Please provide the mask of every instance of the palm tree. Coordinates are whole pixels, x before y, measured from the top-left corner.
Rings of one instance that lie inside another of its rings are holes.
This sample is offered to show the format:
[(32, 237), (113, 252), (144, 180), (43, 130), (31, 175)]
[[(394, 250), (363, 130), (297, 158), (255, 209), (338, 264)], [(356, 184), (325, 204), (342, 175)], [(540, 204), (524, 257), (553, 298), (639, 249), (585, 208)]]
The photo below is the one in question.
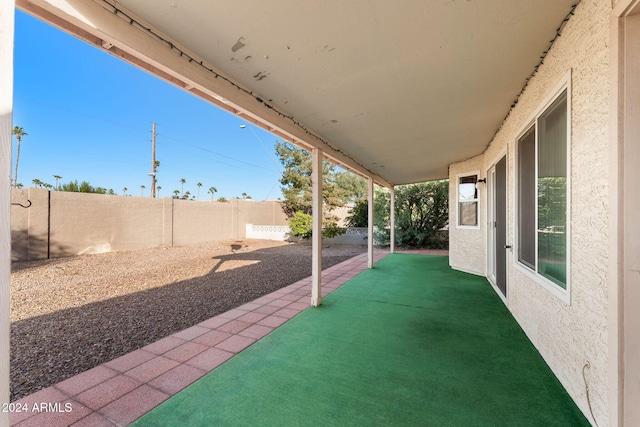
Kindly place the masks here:
[(211, 187), (210, 187), (208, 191), (211, 195), (211, 201), (213, 201), (215, 192), (217, 192), (217, 188), (213, 186)]
[(161, 186), (157, 186), (157, 196), (160, 197), (160, 191), (162, 187)]
[(143, 198), (144, 190), (146, 187), (143, 185), (140, 186), (141, 190), (141, 195)]
[(124, 187), (123, 190), (123, 195), (127, 196), (126, 195), (126, 191), (128, 190), (127, 187)]
[(199, 196), (200, 188), (203, 184), (200, 182), (199, 182), (196, 184), (198, 188), (197, 195), (197, 200), (199, 200)]
[(22, 137), (28, 135), (24, 130), (24, 129), (18, 126), (14, 126), (12, 130), (12, 135), (16, 135), (17, 145), (16, 166), (15, 168), (14, 187), (17, 187), (18, 169), (20, 152), (21, 142)]
[(36, 187), (36, 188), (40, 188), (42, 186), (43, 182), (40, 180), (36, 178), (37, 179), (33, 179), (32, 182)]
[(55, 186), (56, 190), (59, 190), (59, 179), (62, 179), (62, 176), (57, 175), (53, 175), (54, 179), (55, 177), (56, 182)]
[(173, 191), (174, 197), (175, 198), (177, 199), (179, 194), (180, 194), (180, 191), (176, 189), (176, 190)]
[(184, 193), (184, 185), (186, 182), (185, 178), (181, 178), (180, 181), (182, 185), (182, 190), (181, 194), (183, 197)]

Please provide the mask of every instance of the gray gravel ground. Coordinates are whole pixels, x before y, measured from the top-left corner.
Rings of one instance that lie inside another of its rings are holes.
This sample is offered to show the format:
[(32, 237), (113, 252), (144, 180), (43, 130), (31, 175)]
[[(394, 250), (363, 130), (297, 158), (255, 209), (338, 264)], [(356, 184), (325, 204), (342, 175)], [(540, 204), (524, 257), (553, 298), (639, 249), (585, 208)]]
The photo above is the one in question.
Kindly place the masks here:
[[(11, 303), (11, 402), (132, 351), (311, 275), (311, 249), (309, 245), (256, 240), (205, 243), (197, 245), (109, 253), (43, 261), (21, 262), (12, 264)], [(367, 250), (362, 246), (335, 246), (323, 248), (323, 267), (334, 265)]]

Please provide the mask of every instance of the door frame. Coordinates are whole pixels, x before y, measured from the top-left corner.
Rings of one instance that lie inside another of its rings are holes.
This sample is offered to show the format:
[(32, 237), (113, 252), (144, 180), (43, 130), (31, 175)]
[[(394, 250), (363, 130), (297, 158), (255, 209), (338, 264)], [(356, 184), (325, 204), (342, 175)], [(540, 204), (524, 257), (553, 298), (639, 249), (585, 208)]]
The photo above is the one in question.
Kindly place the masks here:
[(640, 315), (637, 310), (640, 300), (640, 277), (637, 273), (640, 268), (638, 257), (638, 243), (640, 239), (640, 225), (637, 220), (637, 213), (640, 208), (640, 197), (636, 184), (640, 178), (640, 171), (637, 167), (640, 156), (640, 85), (637, 78), (640, 62), (640, 0), (618, 0), (612, 11), (610, 25), (611, 100), (610, 105), (610, 159), (609, 272), (608, 317), (609, 373), (609, 425), (617, 427), (640, 425), (640, 407), (637, 403), (640, 396), (640, 367), (637, 362), (640, 357), (640, 340), (637, 334), (640, 323)]
[(509, 285), (509, 256), (510, 251), (505, 251), (505, 289), (506, 295), (504, 295), (497, 285), (497, 274), (496, 228), (492, 225), (496, 219), (496, 165), (504, 158), (506, 162), (505, 169), (505, 226), (506, 240), (509, 240), (509, 228), (508, 208), (509, 204), (508, 189), (509, 165), (508, 150), (504, 149), (494, 158), (486, 172), (486, 204), (487, 208), (486, 225), (487, 234), (486, 239), (487, 249), (486, 266), (487, 278), (494, 290), (508, 307)]

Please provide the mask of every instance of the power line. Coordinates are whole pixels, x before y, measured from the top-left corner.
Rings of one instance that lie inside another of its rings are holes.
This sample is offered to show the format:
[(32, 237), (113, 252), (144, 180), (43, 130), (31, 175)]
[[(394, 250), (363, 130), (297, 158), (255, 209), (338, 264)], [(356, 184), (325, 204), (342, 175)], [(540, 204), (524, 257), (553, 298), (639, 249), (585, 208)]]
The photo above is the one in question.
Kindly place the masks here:
[[(273, 170), (269, 168), (266, 168), (262, 166), (242, 160), (214, 151), (210, 149), (193, 144), (185, 142), (176, 138), (172, 137), (162, 134), (157, 134), (160, 136), (164, 136), (165, 139), (173, 140), (183, 145), (189, 146), (196, 149), (210, 153), (215, 155), (235, 161), (244, 164), (261, 169), (267, 170), (268, 171), (273, 172)], [(161, 145), (163, 143), (157, 142)]]
[[(89, 114), (76, 111), (71, 109), (29, 98), (16, 95), (16, 98), (20, 98), (29, 102), (37, 103), (46, 107), (66, 112), (80, 116), (122, 127), (144, 132), (148, 132), (148, 130), (128, 124), (123, 123)], [(200, 146), (182, 141), (182, 140), (165, 134), (157, 133), (156, 136), (162, 136), (166, 139), (172, 140), (184, 145), (203, 151), (244, 164), (257, 168), (273, 172), (273, 170), (253, 163), (247, 162), (243, 160), (217, 152), (213, 150)], [(226, 164), (230, 166), (236, 166), (234, 165)], [(160, 141), (158, 144), (162, 144)]]

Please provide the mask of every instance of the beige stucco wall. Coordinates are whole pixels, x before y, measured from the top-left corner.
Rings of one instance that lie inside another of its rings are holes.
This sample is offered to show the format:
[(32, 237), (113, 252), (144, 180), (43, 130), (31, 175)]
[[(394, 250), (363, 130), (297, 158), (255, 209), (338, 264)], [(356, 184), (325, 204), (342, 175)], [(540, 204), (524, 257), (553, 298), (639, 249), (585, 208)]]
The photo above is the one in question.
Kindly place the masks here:
[(238, 212), (237, 219), (238, 223), (237, 228), (238, 237), (242, 238), (246, 238), (246, 229), (245, 225), (246, 223), (261, 225), (288, 225), (288, 222), (279, 203), (277, 202), (262, 202), (270, 204), (258, 208), (255, 206), (260, 204), (250, 200), (236, 199)]
[(11, 238), (12, 260), (27, 259), (28, 251), (28, 233), (25, 231), (28, 230), (28, 222), (29, 218), (28, 213), (28, 209), (22, 208), (16, 204), (22, 204), (27, 205), (29, 199), (28, 194), (28, 190), (19, 190), (13, 189), (11, 192), (11, 219), (10, 223), (11, 229)]
[[(457, 177), (463, 175), (478, 174), (479, 179), (486, 177), (482, 155), (471, 159), (450, 165), (449, 196), (449, 236), (450, 240), (449, 255), (449, 261), (452, 268), (470, 273), (482, 275), (486, 275), (486, 228), (485, 191), (486, 185), (478, 184), (478, 194), (480, 207), (478, 222), (480, 228), (458, 227), (458, 206)], [(453, 245), (451, 242), (452, 236), (455, 240)], [(462, 241), (462, 244), (454, 244)]]
[[(608, 417), (607, 303), (609, 183), (608, 179), (609, 63), (608, 44), (611, 4), (610, 0), (583, 0), (519, 100), (485, 152), (477, 157), (451, 166), (450, 179), (454, 182), (456, 174), (474, 170), (480, 162), (482, 177), (504, 151), (508, 152), (508, 243), (514, 243), (515, 204), (515, 140), (563, 77), (571, 70), (571, 132), (570, 291), (569, 304), (554, 295), (517, 267), (512, 253), (508, 255), (508, 307), (582, 411), (590, 418), (582, 374), (583, 367), (588, 360), (591, 367), (586, 373), (595, 417), (601, 426), (607, 425)], [(484, 226), (479, 233), (465, 233), (451, 226), (450, 235), (450, 252), (453, 256), (451, 263), (453, 267), (468, 264), (475, 270), (479, 261), (475, 251), (478, 247), (483, 253), (487, 250), (481, 241), (487, 235)], [(486, 216), (486, 196), (481, 193), (481, 210)]]
[(126, 197), (65, 192), (51, 192), (50, 240), (51, 242), (51, 258), (73, 254), (99, 253), (119, 250), (134, 249), (165, 244), (162, 240), (162, 229), (163, 199), (146, 199), (139, 197)]
[(137, 249), (162, 245), (180, 245), (227, 239), (245, 239), (245, 223), (250, 222), (268, 225), (287, 225), (287, 220), (278, 202), (256, 202), (234, 199), (225, 203), (221, 202), (176, 200), (168, 198), (155, 199), (94, 194), (48, 191), (44, 189), (29, 188), (24, 190), (12, 190), (12, 202), (25, 204), (28, 199), (33, 203), (27, 210), (14, 204), (11, 211), (12, 260), (44, 259), (84, 254)]
[(173, 201), (173, 216), (174, 220), (172, 232), (172, 240), (174, 245), (182, 245), (190, 243), (197, 243), (215, 240), (229, 239), (238, 237), (232, 216), (235, 212), (236, 201), (235, 199), (228, 203), (212, 202), (196, 202), (185, 200), (177, 200), (169, 199)]

